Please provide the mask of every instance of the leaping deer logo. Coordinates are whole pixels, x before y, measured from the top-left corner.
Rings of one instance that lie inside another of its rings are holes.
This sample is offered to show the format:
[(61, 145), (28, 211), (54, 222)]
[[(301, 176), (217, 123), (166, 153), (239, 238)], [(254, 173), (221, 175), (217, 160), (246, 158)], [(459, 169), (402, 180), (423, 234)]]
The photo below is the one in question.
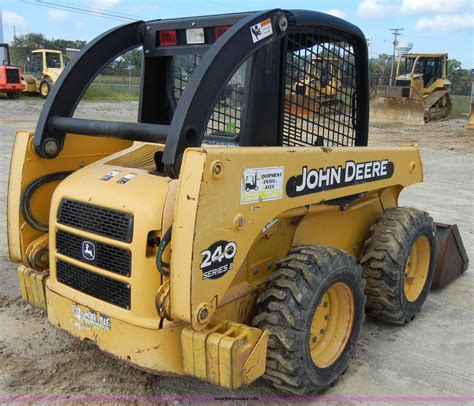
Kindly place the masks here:
[(88, 241), (83, 241), (82, 244), (82, 254), (83, 258), (89, 261), (93, 261), (95, 258), (95, 246), (92, 242)]

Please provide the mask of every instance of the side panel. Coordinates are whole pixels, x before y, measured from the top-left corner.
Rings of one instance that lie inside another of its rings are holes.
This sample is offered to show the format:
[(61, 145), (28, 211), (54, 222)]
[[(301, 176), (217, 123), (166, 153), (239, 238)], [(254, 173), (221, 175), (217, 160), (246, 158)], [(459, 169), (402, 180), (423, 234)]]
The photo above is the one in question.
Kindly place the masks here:
[(375, 223), (377, 216), (383, 212), (383, 207), (378, 193), (374, 192), (360, 199), (343, 211), (339, 206), (317, 206), (316, 210), (309, 213), (302, 219), (296, 231), (292, 246), (298, 246), (306, 244), (317, 244), (330, 246), (339, 248), (355, 256), (359, 256), (365, 240), (368, 236), (370, 227)]
[[(44, 233), (35, 230), (28, 225), (21, 214), (20, 205), (22, 196), (26, 188), (35, 180), (45, 175), (65, 171), (74, 171), (97, 160), (130, 146), (132, 142), (128, 141), (73, 135), (68, 135), (64, 148), (56, 159), (48, 160), (43, 159), (37, 155), (32, 144), (34, 133), (26, 131), (17, 131), (11, 162), (8, 189), (7, 211), (8, 231), (8, 243), (10, 258), (15, 262), (28, 265), (25, 255), (28, 245)], [(51, 198), (55, 188), (60, 183), (56, 181), (47, 184), (39, 188), (32, 198), (31, 207), (33, 214), (43, 222), (48, 222)]]
[[(344, 207), (352, 199), (347, 197), (361, 198), (359, 194), (370, 193), (394, 186), (404, 187), (422, 180), (422, 168), (417, 146), (407, 146), (398, 148), (289, 148), (267, 147), (264, 152), (259, 147), (187, 149), (182, 166), (173, 233), (171, 268), (171, 316), (190, 323), (196, 329), (202, 329), (211, 318), (214, 311), (222, 301), (257, 238), (273, 219), (301, 217), (312, 211), (314, 206), (329, 202)], [(366, 218), (367, 223), (373, 222), (372, 218), (380, 208), (375, 206), (371, 215)], [(383, 161), (383, 176), (375, 176), (379, 171)], [(255, 172), (259, 172), (259, 182), (255, 183)], [(353, 169), (358, 167), (356, 180)]]

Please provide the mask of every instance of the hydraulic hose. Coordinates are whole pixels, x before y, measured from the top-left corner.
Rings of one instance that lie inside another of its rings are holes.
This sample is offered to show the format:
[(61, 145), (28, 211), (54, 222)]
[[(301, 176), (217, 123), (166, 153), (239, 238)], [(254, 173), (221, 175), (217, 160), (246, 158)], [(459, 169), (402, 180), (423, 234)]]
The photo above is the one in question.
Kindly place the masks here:
[(24, 219), (29, 226), (38, 231), (45, 233), (49, 231), (49, 225), (40, 221), (32, 212), (31, 207), (31, 199), (34, 193), (42, 186), (48, 183), (62, 180), (69, 176), (74, 171), (65, 171), (45, 175), (35, 180), (30, 184), (28, 186), (24, 192), (21, 199), (20, 206), (21, 213)]
[(164, 235), (159, 245), (156, 257), (156, 265), (159, 272), (162, 276), (170, 277), (170, 272), (165, 270), (164, 268), (168, 268), (169, 270), (170, 264), (168, 263), (163, 261), (163, 255), (166, 248), (170, 242), (171, 241), (172, 231), (172, 227), (171, 225)]

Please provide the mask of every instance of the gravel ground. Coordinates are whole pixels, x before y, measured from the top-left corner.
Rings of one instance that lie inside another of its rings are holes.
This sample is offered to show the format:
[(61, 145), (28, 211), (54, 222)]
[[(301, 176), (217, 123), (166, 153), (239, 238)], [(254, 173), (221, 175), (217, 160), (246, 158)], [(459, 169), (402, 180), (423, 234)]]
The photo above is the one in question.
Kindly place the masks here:
[[(168, 377), (149, 374), (135, 369), (111, 358), (101, 352), (91, 343), (79, 341), (49, 325), (45, 313), (21, 302), (15, 266), (8, 258), (6, 239), (6, 192), (9, 162), (15, 131), (20, 128), (33, 130), (42, 106), (40, 99), (23, 98), (15, 101), (0, 98), (0, 175), (3, 180), (0, 195), (0, 269), (2, 278), (0, 282), (0, 397), (18, 395), (53, 396), (208, 396), (276, 396), (275, 391), (261, 380), (246, 388), (231, 392), (188, 377)], [(474, 396), (474, 331), (473, 300), (474, 276), (469, 272), (444, 289), (430, 294), (423, 310), (413, 322), (403, 327), (388, 326), (369, 320), (365, 323), (356, 355), (350, 364), (348, 371), (325, 395), (354, 397), (377, 396)], [(428, 210), (437, 222), (458, 223), (469, 256), (473, 259), (473, 170), (474, 132), (463, 129), (463, 120), (451, 120), (419, 127), (383, 127), (371, 128), (370, 143), (374, 146), (385, 146), (417, 142), (421, 147), (426, 182), (411, 187), (402, 193), (401, 204)], [(137, 103), (83, 103), (79, 107), (77, 116), (115, 120), (133, 120), (137, 113)]]

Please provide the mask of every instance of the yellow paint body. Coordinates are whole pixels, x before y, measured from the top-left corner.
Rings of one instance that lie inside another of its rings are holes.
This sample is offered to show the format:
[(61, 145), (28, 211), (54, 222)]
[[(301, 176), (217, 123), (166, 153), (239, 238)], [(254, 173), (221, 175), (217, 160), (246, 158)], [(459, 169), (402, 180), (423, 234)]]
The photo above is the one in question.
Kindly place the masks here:
[[(398, 195), (405, 186), (422, 181), (422, 166), (417, 146), (405, 146), (394, 148), (342, 148), (238, 147), (206, 146), (186, 149), (179, 179), (173, 180), (153, 171), (153, 155), (162, 145), (87, 138), (87, 144), (80, 135), (67, 136), (64, 151), (54, 160), (40, 160), (31, 146), (32, 133), (18, 132), (15, 145), (9, 182), (8, 213), (9, 250), (12, 260), (29, 268), (27, 250), (41, 235), (25, 223), (18, 209), (22, 193), (30, 182), (44, 174), (68, 169), (76, 171), (62, 181), (39, 190), (32, 200), (32, 211), (45, 220), (49, 214), (49, 276), (46, 290), (48, 317), (52, 324), (82, 339), (92, 340), (104, 351), (144, 369), (155, 372), (192, 375), (229, 388), (236, 388), (250, 383), (264, 373), (268, 333), (249, 326), (256, 299), (279, 260), (286, 256), (290, 247), (305, 244), (322, 244), (340, 248), (358, 257), (371, 226), (384, 208), (397, 205)], [(68, 199), (133, 214), (133, 239), (128, 243), (61, 224), (56, 218), (62, 199)], [(357, 182), (291, 197), (285, 188), (289, 180), (302, 174), (302, 169), (339, 167), (347, 169), (352, 164), (384, 160), (394, 166), (390, 177), (366, 182)], [(84, 238), (131, 251), (131, 276), (123, 276), (63, 255), (56, 251), (56, 233), (59, 229)], [(76, 290), (58, 281), (56, 263), (58, 259), (107, 278), (128, 283), (131, 290), (131, 308), (125, 309)], [(279, 168), (283, 180), (282, 187), (272, 192), (273, 200), (267, 200), (261, 192), (255, 202), (245, 202), (245, 171), (251, 168)], [(234, 242), (233, 266), (219, 277), (204, 279), (204, 253), (217, 241)], [(171, 250), (165, 252), (164, 260), (170, 263), (170, 278), (161, 276), (155, 265), (156, 248), (148, 244), (148, 235), (162, 236), (172, 224)], [(128, 174), (136, 175), (123, 185), (116, 181)], [(103, 181), (103, 176), (112, 171), (118, 172), (111, 180)], [(157, 310), (157, 302), (167, 303), (164, 309)], [(104, 325), (89, 324), (90, 317)]]

